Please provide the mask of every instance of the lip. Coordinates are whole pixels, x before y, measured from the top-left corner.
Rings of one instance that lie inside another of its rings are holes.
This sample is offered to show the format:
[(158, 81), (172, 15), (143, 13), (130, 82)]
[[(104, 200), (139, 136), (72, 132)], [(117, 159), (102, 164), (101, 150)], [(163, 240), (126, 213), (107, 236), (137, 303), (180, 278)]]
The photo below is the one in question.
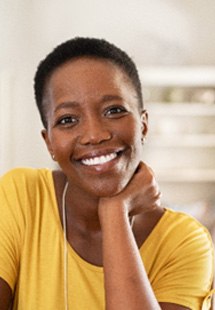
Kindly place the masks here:
[(116, 148), (100, 149), (99, 149), (86, 152), (82, 154), (81, 154), (77, 157), (75, 157), (75, 161), (81, 162), (83, 160), (89, 159), (97, 157), (106, 156), (111, 154), (114, 153), (118, 154), (119, 153), (123, 152), (125, 150), (121, 147)]
[(118, 153), (115, 152), (110, 154), (103, 156), (105, 155), (94, 157), (89, 159), (85, 159), (81, 161), (83, 165), (91, 166), (100, 165), (113, 160), (114, 159), (118, 156)]
[[(95, 150), (84, 154), (76, 159), (75, 159), (81, 169), (84, 169), (85, 173), (93, 174), (112, 173), (117, 166), (125, 150), (121, 147), (122, 148), (115, 148), (99, 150)], [(109, 161), (106, 162), (93, 165), (87, 165), (82, 162), (84, 160), (88, 160), (93, 159), (97, 157), (105, 156), (113, 154), (115, 152), (117, 156)]]

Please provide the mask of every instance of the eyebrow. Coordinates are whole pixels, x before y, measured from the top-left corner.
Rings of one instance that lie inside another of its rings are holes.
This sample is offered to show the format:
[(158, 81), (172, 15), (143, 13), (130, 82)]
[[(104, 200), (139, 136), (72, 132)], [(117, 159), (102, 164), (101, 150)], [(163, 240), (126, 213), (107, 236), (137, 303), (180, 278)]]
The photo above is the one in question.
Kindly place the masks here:
[(66, 108), (76, 107), (79, 106), (78, 102), (74, 101), (67, 101), (69, 102), (64, 102), (58, 105), (54, 110), (54, 112), (56, 112), (61, 109)]
[(103, 103), (109, 101), (118, 100), (122, 100), (122, 97), (117, 95), (104, 95), (100, 101), (98, 102)]
[[(78, 102), (74, 101), (67, 101), (69, 102), (64, 102), (60, 104), (55, 108), (54, 112), (56, 112), (61, 109), (68, 108), (74, 108), (79, 106), (80, 104)], [(100, 101), (99, 99), (99, 103), (104, 103), (109, 101), (118, 100), (122, 100), (122, 97), (117, 95), (104, 95), (101, 99)]]

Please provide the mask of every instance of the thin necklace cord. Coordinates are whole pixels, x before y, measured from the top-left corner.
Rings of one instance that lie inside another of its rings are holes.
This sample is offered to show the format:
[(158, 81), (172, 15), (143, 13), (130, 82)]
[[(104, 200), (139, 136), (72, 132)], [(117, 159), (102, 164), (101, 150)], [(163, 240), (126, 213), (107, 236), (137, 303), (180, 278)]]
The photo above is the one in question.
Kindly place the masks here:
[(65, 310), (68, 310), (68, 256), (67, 237), (67, 229), (66, 210), (66, 195), (68, 187), (68, 182), (65, 183), (67, 184), (65, 184), (62, 196), (62, 216), (63, 224), (64, 242), (64, 296), (65, 306)]
[[(64, 243), (64, 294), (65, 310), (69, 310), (68, 301), (68, 255), (67, 236), (67, 229), (66, 210), (66, 196), (68, 188), (68, 181), (67, 181), (64, 187), (62, 197), (62, 217), (63, 225)], [(132, 227), (134, 222), (134, 218), (133, 216), (130, 220), (130, 223), (132, 229)]]

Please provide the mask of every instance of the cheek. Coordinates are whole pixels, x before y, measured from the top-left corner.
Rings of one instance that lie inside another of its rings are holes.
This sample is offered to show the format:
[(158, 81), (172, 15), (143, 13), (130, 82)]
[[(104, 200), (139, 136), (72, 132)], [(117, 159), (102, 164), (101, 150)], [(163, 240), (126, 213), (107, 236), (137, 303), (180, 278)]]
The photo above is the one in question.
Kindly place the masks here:
[(134, 166), (137, 166), (141, 160), (142, 158), (142, 136), (141, 127), (136, 124), (135, 124), (133, 128), (134, 129), (130, 131), (129, 136), (130, 141), (131, 149), (132, 154), (131, 154), (133, 161)]
[(122, 138), (127, 144), (131, 146), (131, 148), (135, 150), (141, 148), (142, 144), (141, 145), (142, 132), (140, 123), (137, 122), (139, 121), (132, 120), (128, 126), (128, 122), (123, 128), (125, 130), (122, 130)]
[(55, 155), (57, 161), (59, 161), (59, 163), (63, 160), (70, 157), (71, 152), (72, 154), (73, 147), (73, 143), (72, 145), (71, 139), (66, 138), (61, 135), (53, 135), (51, 139), (52, 148)]

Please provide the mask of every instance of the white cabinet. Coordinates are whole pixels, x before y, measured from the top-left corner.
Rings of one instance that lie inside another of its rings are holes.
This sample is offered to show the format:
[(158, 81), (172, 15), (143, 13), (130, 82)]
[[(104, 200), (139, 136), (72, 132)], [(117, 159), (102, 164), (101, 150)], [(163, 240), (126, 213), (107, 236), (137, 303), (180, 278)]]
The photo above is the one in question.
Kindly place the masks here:
[[(146, 143), (143, 149), (143, 158), (153, 169), (158, 178), (163, 195), (163, 200), (169, 205), (178, 205), (197, 203), (202, 202), (206, 204), (215, 204), (215, 94), (214, 90), (215, 86), (215, 69), (203, 68), (175, 68), (166, 70), (164, 69), (153, 69), (150, 74), (150, 69), (146, 70), (146, 74), (143, 80), (143, 89), (148, 97), (146, 107), (149, 113), (149, 130)], [(141, 75), (144, 77), (144, 69)]]

